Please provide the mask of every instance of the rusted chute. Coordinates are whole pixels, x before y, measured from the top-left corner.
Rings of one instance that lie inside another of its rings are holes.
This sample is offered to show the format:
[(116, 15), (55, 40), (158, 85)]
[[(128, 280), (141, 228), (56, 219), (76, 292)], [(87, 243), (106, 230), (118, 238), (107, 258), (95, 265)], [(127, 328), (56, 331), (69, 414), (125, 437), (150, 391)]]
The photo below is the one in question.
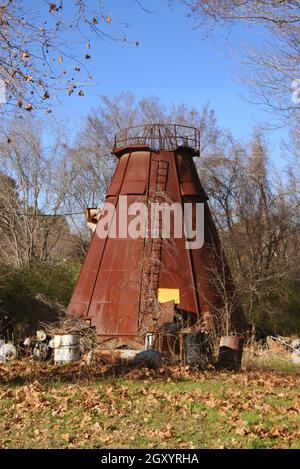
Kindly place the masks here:
[[(101, 214), (91, 209), (87, 211), (88, 222), (95, 231), (68, 309), (68, 313), (88, 320), (97, 330), (100, 345), (107, 349), (119, 348), (139, 349), (145, 347), (145, 340), (151, 333), (152, 341), (150, 348), (161, 350), (172, 347), (174, 353), (180, 353), (180, 337), (184, 332), (194, 334), (203, 333), (222, 334), (225, 323), (229, 332), (241, 332), (247, 325), (237, 300), (233, 300), (236, 294), (230, 273), (208, 205), (208, 198), (200, 182), (193, 159), (200, 154), (199, 131), (194, 128), (176, 125), (151, 124), (123, 130), (116, 136), (114, 152), (118, 160), (114, 175)], [(183, 213), (188, 205), (192, 221), (190, 231), (197, 225), (197, 206), (202, 206), (202, 215), (203, 245), (187, 248), (188, 236), (185, 216), (178, 223), (176, 211), (170, 211), (170, 236), (165, 236), (162, 219), (166, 222), (166, 211), (159, 219), (159, 226), (155, 227), (153, 237), (153, 205), (164, 204), (169, 207), (175, 203)], [(147, 209), (144, 232), (148, 236), (130, 237), (124, 230), (124, 219), (126, 231), (136, 216), (126, 212), (125, 199), (128, 207), (138, 203)], [(112, 205), (115, 211), (107, 223), (107, 237), (100, 237), (98, 231)], [(182, 234), (181, 238), (175, 232), (181, 224)], [(221, 293), (219, 282), (224, 286)], [(174, 219), (177, 225), (172, 225)]]

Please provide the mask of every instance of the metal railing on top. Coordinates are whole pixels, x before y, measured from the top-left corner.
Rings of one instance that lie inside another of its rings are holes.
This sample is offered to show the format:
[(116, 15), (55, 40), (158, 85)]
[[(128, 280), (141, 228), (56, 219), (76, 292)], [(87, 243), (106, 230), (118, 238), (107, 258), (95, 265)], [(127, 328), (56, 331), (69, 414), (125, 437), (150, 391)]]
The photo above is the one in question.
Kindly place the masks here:
[(182, 146), (192, 148), (198, 154), (200, 151), (200, 133), (197, 128), (176, 124), (165, 124), (157, 123), (155, 124), (148, 124), (130, 127), (122, 130), (116, 134), (115, 139), (114, 149), (127, 146), (142, 145), (148, 146), (153, 150), (176, 150), (177, 148)]

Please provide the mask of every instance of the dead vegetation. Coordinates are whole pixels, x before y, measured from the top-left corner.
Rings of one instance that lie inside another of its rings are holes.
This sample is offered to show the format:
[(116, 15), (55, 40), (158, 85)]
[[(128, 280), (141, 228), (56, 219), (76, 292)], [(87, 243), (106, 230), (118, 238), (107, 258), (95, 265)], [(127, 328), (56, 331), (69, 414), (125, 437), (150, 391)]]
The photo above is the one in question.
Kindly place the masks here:
[(291, 362), (291, 355), (293, 348), (291, 345), (292, 339), (288, 338), (273, 337), (269, 336), (264, 344), (259, 343), (252, 340), (249, 340), (244, 348), (243, 361), (244, 368), (248, 370), (260, 370), (265, 369), (287, 371), (294, 369), (300, 373), (300, 366), (294, 365)]
[(96, 347), (97, 341), (96, 336), (96, 332), (95, 328), (91, 327), (89, 322), (76, 317), (68, 316), (61, 315), (60, 321), (54, 322), (40, 323), (41, 328), (45, 331), (48, 336), (53, 337), (56, 335), (66, 335), (70, 334), (73, 335), (75, 334), (79, 336), (80, 342), (80, 346), (82, 353), (87, 352), (91, 350)]

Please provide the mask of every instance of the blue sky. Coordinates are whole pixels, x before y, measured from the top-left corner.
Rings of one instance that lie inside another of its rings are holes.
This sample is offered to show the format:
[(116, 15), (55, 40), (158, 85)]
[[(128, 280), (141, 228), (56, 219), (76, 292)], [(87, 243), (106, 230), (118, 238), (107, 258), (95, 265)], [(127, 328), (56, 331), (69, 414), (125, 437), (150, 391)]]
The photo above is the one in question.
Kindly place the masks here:
[[(169, 9), (167, 0), (143, 0), (143, 5), (147, 8), (154, 10), (155, 14), (148, 14), (141, 9), (134, 0), (106, 0), (106, 5), (114, 23), (118, 21), (130, 24), (127, 33), (129, 39), (139, 41), (139, 46), (106, 40), (92, 39), (90, 53), (92, 58), (89, 62), (89, 69), (93, 77), (94, 85), (85, 89), (85, 96), (81, 98), (74, 95), (62, 98), (63, 107), (62, 112), (66, 119), (72, 122), (75, 128), (79, 127), (82, 118), (93, 107), (100, 103), (100, 95), (114, 96), (122, 91), (131, 91), (139, 98), (147, 96), (158, 96), (165, 104), (180, 103), (201, 108), (208, 102), (215, 111), (221, 127), (230, 128), (237, 138), (249, 138), (253, 124), (270, 121), (270, 115), (257, 105), (248, 103), (242, 96), (247, 94), (247, 87), (237, 82), (234, 77), (233, 69), (235, 65), (229, 54), (229, 46), (221, 30), (217, 30), (214, 39), (205, 39), (203, 30), (194, 28), (193, 20), (187, 17), (185, 7), (175, 3), (173, 10)], [(286, 132), (282, 130), (269, 132), (268, 137), (276, 158), (279, 163), (280, 141)], [(231, 40), (237, 44), (247, 41), (254, 33), (240, 28), (234, 31)], [(97, 0), (88, 0), (91, 7)]]

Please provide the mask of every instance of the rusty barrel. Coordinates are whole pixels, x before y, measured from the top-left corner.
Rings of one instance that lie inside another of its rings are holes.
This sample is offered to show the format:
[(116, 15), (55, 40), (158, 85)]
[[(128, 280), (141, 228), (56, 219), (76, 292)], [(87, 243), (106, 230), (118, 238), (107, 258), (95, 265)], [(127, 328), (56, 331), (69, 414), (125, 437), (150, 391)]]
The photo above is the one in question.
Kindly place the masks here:
[(236, 371), (240, 370), (242, 357), (243, 347), (243, 339), (239, 337), (235, 336), (222, 336), (220, 342), (219, 354), (218, 361), (218, 365), (217, 363), (219, 369), (226, 369)]

